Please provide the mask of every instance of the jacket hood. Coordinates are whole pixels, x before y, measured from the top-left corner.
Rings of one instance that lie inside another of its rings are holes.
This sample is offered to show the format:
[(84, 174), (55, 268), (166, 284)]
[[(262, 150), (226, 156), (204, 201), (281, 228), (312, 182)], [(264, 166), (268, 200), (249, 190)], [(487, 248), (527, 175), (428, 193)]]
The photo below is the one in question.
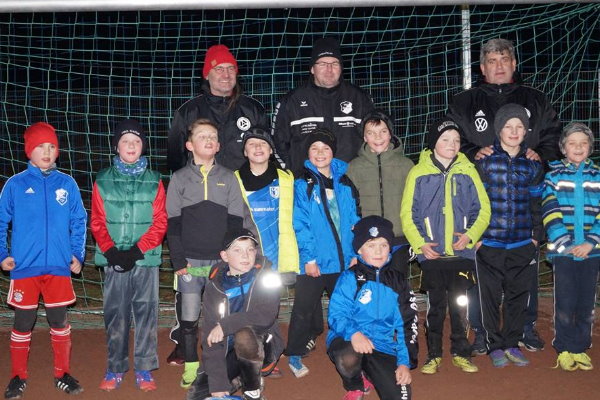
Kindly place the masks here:
[[(339, 159), (333, 158), (331, 165), (332, 178), (338, 179), (346, 173), (348, 167), (347, 163)], [(318, 175), (319, 171), (308, 159), (304, 161), (304, 166), (311, 171)]]

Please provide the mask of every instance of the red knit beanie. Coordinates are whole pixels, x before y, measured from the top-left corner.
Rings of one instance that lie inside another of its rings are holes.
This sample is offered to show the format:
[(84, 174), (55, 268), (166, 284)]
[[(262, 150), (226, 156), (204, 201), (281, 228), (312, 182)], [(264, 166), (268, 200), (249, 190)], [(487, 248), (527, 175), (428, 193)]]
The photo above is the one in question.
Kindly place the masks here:
[(235, 68), (237, 74), (238, 68), (237, 61), (229, 50), (227, 46), (219, 44), (220, 45), (214, 45), (209, 48), (206, 54), (205, 59), (203, 70), (203, 75), (204, 79), (206, 79), (211, 69), (222, 63), (231, 63)]
[(45, 143), (51, 143), (55, 145), (58, 151), (59, 147), (58, 143), (58, 139), (53, 126), (47, 123), (43, 122), (37, 122), (32, 125), (26, 129), (24, 134), (25, 150), (27, 157), (30, 158), (31, 152), (39, 145)]

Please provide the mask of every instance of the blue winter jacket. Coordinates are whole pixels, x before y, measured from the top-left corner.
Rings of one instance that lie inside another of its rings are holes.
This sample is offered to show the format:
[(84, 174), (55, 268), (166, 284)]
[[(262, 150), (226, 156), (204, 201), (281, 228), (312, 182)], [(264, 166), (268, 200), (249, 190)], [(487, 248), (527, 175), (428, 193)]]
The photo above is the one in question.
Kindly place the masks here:
[[(84, 263), (87, 215), (84, 208), (78, 186), (72, 177), (55, 169), (45, 178), (40, 169), (29, 163), (27, 170), (13, 176), (7, 180), (0, 195), (0, 261), (10, 255), (15, 259), (15, 267), (11, 272), (11, 279), (18, 279), (43, 275), (70, 276), (70, 264), (74, 255), (81, 263)], [(7, 230), (11, 222), (12, 231), (10, 253), (7, 247)]]
[(518, 247), (530, 243), (532, 238), (539, 242), (543, 239), (544, 233), (541, 215), (541, 202), (544, 172), (541, 163), (525, 158), (526, 149), (525, 145), (513, 159), (501, 146), (497, 140), (493, 147), (494, 153), (476, 162), (476, 165), (489, 197), (492, 212), (489, 227), (482, 236), (484, 244), (491, 247), (504, 248)]
[(351, 181), (345, 174), (347, 167), (346, 162), (333, 158), (331, 165), (334, 193), (338, 203), (340, 218), (340, 234), (337, 233), (329, 212), (323, 179), (314, 165), (307, 160), (305, 162), (305, 174), (294, 182), (294, 200), (293, 223), (299, 248), (300, 264), (300, 274), (305, 274), (305, 263), (315, 260), (322, 274), (338, 273), (344, 271), (355, 254), (352, 248), (353, 235), (352, 230), (353, 225), (360, 219), (357, 211), (358, 194)]
[(416, 367), (418, 351), (417, 338), (417, 308), (415, 302), (415, 297), (406, 280), (402, 275), (388, 264), (379, 269), (365, 264), (362, 261), (340, 275), (329, 303), (328, 316), (329, 329), (327, 339), (328, 347), (335, 338), (339, 337), (349, 342), (353, 334), (359, 331), (371, 340), (376, 350), (396, 357), (397, 365), (404, 365), (410, 368)]
[(547, 256), (551, 258), (557, 256), (574, 257), (567, 252), (574, 246), (588, 242), (594, 246), (588, 257), (600, 257), (600, 168), (589, 159), (577, 166), (565, 160), (557, 161), (550, 163), (551, 171), (546, 174), (542, 206), (543, 220), (548, 236)]

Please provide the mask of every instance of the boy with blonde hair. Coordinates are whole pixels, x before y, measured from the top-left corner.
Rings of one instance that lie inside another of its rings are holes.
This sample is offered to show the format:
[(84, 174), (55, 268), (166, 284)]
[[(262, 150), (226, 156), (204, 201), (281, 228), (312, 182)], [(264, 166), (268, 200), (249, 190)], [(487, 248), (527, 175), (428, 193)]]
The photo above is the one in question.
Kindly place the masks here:
[(181, 316), (178, 315), (179, 338), (184, 352), (185, 367), (181, 382), (183, 388), (189, 388), (196, 377), (199, 364), (197, 349), (198, 337), (197, 326), (201, 308), (201, 298), (211, 267), (219, 261), (222, 242), (227, 230), (242, 229), (245, 207), (240, 187), (232, 171), (215, 162), (215, 157), (220, 148), (216, 125), (209, 120), (200, 119), (191, 124), (186, 147), (193, 155), (186, 166), (174, 173), (168, 186), (167, 197), (168, 230), (167, 235), (173, 268), (175, 272), (175, 288), (179, 293)]

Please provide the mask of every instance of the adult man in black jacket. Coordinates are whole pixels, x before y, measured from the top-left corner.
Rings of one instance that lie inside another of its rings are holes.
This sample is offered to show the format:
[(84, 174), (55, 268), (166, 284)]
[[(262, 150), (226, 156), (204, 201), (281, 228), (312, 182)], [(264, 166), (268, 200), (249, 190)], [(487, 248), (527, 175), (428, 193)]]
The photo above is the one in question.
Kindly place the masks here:
[(545, 95), (534, 88), (522, 85), (516, 72), (516, 60), (512, 42), (504, 39), (491, 39), (481, 49), (480, 66), (484, 81), (476, 87), (462, 92), (453, 97), (449, 107), (448, 116), (458, 123), (461, 128), (461, 151), (474, 161), (491, 154), (491, 146), (496, 138), (493, 123), (496, 111), (502, 106), (509, 103), (516, 103), (526, 108), (530, 117), (530, 127), (525, 139), (528, 149), (527, 157), (545, 162), (559, 158), (558, 141), (561, 130), (561, 125), (556, 112)]
[(311, 77), (306, 83), (286, 94), (276, 106), (273, 119), (273, 137), (277, 154), (288, 169), (292, 170), (296, 177), (303, 169), (303, 163), (306, 158), (305, 141), (308, 135), (319, 128), (327, 129), (336, 136), (338, 146), (335, 157), (348, 162), (355, 157), (363, 140), (361, 125), (362, 117), (374, 108), (370, 95), (358, 86), (343, 80), (341, 76), (343, 64), (338, 41), (330, 37), (319, 38), (314, 44), (311, 56)]
[[(480, 57), (480, 67), (484, 80), (476, 87), (462, 92), (454, 96), (449, 106), (448, 117), (454, 120), (461, 128), (461, 149), (473, 162), (493, 154), (492, 146), (496, 138), (493, 122), (497, 111), (505, 104), (516, 103), (526, 108), (529, 116), (529, 128), (525, 138), (527, 149), (526, 157), (544, 163), (561, 157), (558, 146), (561, 129), (561, 124), (552, 105), (543, 93), (531, 87), (522, 85), (516, 71), (516, 61), (514, 47), (511, 41), (499, 38), (490, 40), (482, 46)], [(523, 339), (519, 344), (531, 351), (543, 350), (544, 342), (538, 335), (534, 327), (537, 319), (538, 274), (532, 283)], [(486, 351), (480, 313), (478, 290), (476, 285), (469, 293), (469, 317), (471, 325), (476, 333), (473, 354), (485, 354)], [(538, 264), (540, 260), (534, 259), (531, 264)]]
[(168, 136), (168, 161), (169, 169), (173, 172), (185, 166), (188, 159), (188, 152), (185, 147), (188, 134), (188, 127), (199, 118), (206, 118), (217, 124), (220, 146), (220, 150), (216, 157), (218, 163), (232, 170), (238, 169), (245, 161), (242, 145), (243, 135), (250, 129), (256, 127), (267, 127), (269, 123), (268, 118), (261, 103), (250, 97), (242, 94), (242, 89), (237, 79), (238, 73), (238, 63), (227, 47), (221, 44), (210, 47), (206, 53), (203, 74), (205, 81), (202, 86), (200, 95), (184, 103), (175, 113)]

